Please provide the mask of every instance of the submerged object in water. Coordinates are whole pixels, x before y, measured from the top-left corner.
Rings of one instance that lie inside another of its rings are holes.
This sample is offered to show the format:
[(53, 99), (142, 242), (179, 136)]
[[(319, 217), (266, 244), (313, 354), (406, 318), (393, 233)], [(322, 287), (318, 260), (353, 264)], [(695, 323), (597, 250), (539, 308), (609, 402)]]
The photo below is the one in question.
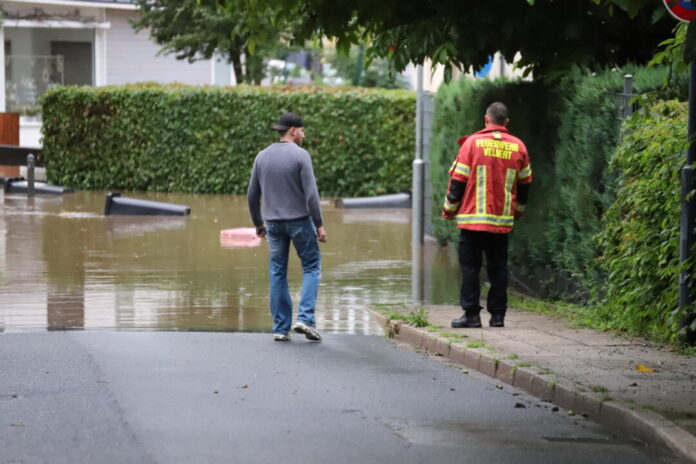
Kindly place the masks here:
[(383, 195), (372, 197), (347, 198), (343, 199), (336, 199), (335, 204), (336, 208), (391, 208), (411, 208), (411, 197), (410, 193), (400, 193), (396, 194)]
[(261, 243), (261, 239), (256, 234), (256, 228), (235, 228), (233, 229), (225, 229), (220, 231), (220, 244), (225, 247), (236, 248), (244, 248), (257, 246)]
[(182, 205), (123, 197), (118, 192), (109, 192), (106, 197), (105, 210), (104, 215), (136, 215), (159, 216), (185, 216), (190, 215), (190, 207)]
[[(4, 185), (4, 192), (7, 194), (24, 193), (28, 193), (28, 181), (21, 177), (15, 178), (3, 178), (2, 181)], [(34, 193), (39, 194), (60, 195), (70, 193), (74, 193), (73, 189), (65, 187), (49, 185), (41, 182), (34, 182)]]

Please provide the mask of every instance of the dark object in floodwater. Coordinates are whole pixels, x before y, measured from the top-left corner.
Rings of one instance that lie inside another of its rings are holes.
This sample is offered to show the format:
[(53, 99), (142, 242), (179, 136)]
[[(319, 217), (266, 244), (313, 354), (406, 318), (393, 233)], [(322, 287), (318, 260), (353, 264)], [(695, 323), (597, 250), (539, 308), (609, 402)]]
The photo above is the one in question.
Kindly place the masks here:
[[(4, 178), (0, 179), (4, 185), (4, 191), (6, 194), (27, 193), (28, 189), (28, 182), (22, 176), (17, 178)], [(34, 193), (39, 194), (60, 195), (70, 193), (74, 193), (73, 189), (65, 187), (49, 185), (48, 184), (36, 182), (34, 185)]]
[(120, 193), (114, 192), (109, 192), (106, 197), (105, 210), (104, 215), (135, 215), (158, 216), (185, 216), (190, 214), (190, 208), (187, 206), (168, 203), (144, 200), (122, 197)]
[(374, 197), (336, 199), (335, 204), (336, 208), (391, 208), (411, 208), (411, 193), (400, 193), (396, 194), (382, 195)]

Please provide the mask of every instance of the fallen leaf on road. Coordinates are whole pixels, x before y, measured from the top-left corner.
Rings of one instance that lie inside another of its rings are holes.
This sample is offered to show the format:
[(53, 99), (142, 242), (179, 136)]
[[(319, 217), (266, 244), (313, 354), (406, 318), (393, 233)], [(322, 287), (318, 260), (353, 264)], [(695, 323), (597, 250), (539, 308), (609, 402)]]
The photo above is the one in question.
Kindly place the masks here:
[(239, 388), (246, 389), (249, 387), (247, 384), (246, 384), (242, 386)]
[(514, 407), (517, 408), (526, 408), (526, 406), (524, 404), (520, 403), (516, 403)]
[(644, 373), (653, 373), (657, 371), (653, 369), (641, 364), (637, 364), (635, 368), (637, 371)]
[(638, 384), (634, 382), (635, 383), (633, 383), (628, 386), (632, 387), (636, 387), (640, 386)]
[(497, 383), (496, 388), (501, 390), (503, 389), (503, 385), (502, 384), (498, 384)]

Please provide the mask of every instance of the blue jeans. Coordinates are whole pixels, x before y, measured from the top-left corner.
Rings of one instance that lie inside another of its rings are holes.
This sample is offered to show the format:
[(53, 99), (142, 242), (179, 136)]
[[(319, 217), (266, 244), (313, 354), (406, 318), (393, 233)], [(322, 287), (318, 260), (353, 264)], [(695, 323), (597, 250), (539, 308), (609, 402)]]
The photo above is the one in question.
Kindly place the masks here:
[(313, 327), (315, 323), (314, 313), (321, 273), (321, 257), (315, 227), (310, 217), (302, 219), (286, 221), (268, 221), (266, 225), (268, 242), (270, 254), (269, 266), (270, 286), (270, 307), (273, 320), (273, 333), (287, 334), (291, 327), (293, 305), (287, 281), (287, 273), (290, 243), (294, 245), (301, 262), (304, 274), (302, 284), (301, 296), (298, 311), (298, 321)]

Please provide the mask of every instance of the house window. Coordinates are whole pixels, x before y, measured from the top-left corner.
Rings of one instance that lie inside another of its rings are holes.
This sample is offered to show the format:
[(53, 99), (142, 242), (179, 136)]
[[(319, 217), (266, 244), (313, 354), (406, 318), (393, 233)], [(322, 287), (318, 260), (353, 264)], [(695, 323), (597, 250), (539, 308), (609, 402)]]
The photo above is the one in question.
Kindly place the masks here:
[(92, 43), (88, 42), (51, 41), (51, 55), (63, 57), (64, 70), (63, 81), (63, 85), (93, 85), (93, 60)]
[(58, 85), (92, 85), (94, 80), (93, 74), (94, 62), (93, 52), (94, 30), (89, 28), (81, 29), (68, 29), (40, 27), (36, 28), (15, 28), (7, 27), (5, 31), (5, 89), (6, 111), (17, 112), (26, 116), (36, 116), (40, 114), (39, 98), (49, 89)]
[(15, 112), (28, 116), (34, 116), (40, 113), (38, 98), (50, 88), (57, 85), (63, 84), (63, 60), (61, 56), (41, 55), (11, 55), (5, 55), (6, 97), (6, 107), (8, 112)]

